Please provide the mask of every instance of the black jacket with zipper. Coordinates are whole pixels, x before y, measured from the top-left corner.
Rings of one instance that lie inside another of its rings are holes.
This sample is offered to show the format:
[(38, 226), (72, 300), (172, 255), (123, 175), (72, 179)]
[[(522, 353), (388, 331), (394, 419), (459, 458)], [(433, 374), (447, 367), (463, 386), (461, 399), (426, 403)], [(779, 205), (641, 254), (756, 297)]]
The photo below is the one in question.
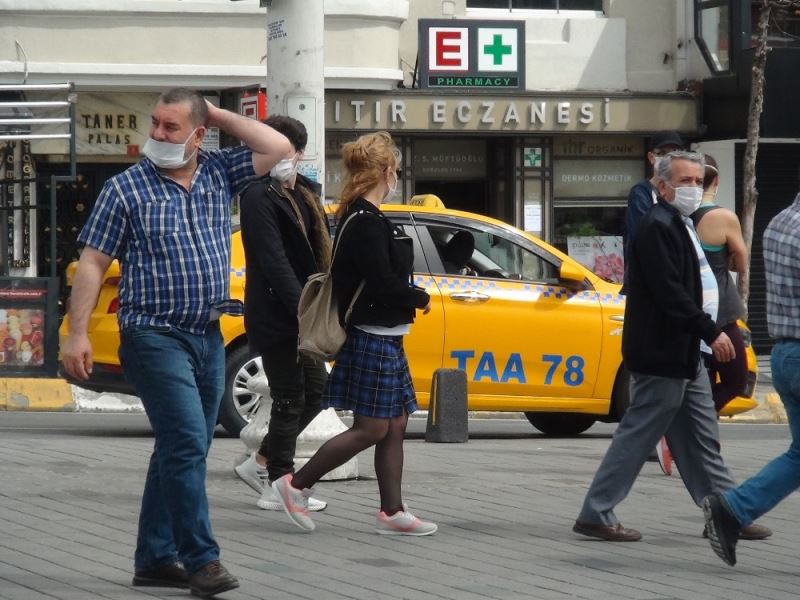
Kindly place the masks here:
[(710, 315), (703, 311), (703, 292), (697, 253), (689, 233), (678, 211), (660, 197), (658, 202), (641, 218), (627, 264), (628, 281), (622, 344), (624, 362), (628, 370), (643, 374), (676, 378), (691, 379), (695, 377), (700, 356), (699, 342), (701, 338), (709, 345), (719, 336), (720, 330)]
[(365, 281), (364, 288), (355, 303), (348, 324), (353, 325), (370, 325), (390, 327), (414, 322), (416, 308), (423, 308), (429, 303), (429, 295), (421, 288), (413, 286), (410, 280), (414, 264), (413, 242), (400, 227), (396, 226), (375, 206), (363, 198), (357, 198), (350, 206), (339, 224), (336, 246), (332, 268), (333, 288), (338, 305), (340, 323), (344, 324), (346, 311), (360, 282)]
[[(267, 178), (253, 182), (242, 194), (240, 202), (241, 233), (246, 263), (245, 306), (245, 327), (250, 347), (254, 352), (261, 352), (273, 344), (298, 338), (297, 309), (301, 292), (308, 277), (315, 273), (327, 270), (330, 259), (330, 240), (326, 217), (319, 200), (319, 185), (298, 174), (295, 187), (308, 209), (303, 211), (295, 204), (296, 199), (275, 180)], [(311, 223), (301, 223), (303, 212), (311, 216)]]

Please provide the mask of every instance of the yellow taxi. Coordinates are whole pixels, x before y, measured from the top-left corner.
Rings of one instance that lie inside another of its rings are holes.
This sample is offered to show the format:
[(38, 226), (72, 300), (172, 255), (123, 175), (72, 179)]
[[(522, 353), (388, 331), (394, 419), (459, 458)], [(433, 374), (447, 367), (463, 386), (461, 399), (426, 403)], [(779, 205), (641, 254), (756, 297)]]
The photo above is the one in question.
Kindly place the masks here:
[[(446, 209), (439, 202), (415, 196), (411, 204), (381, 206), (386, 215), (412, 238), (415, 248), (414, 282), (430, 292), (432, 310), (426, 315), (419, 314), (405, 345), (421, 409), (428, 405), (434, 370), (442, 367), (464, 369), (468, 382), (468, 408), (472, 411), (523, 412), (534, 427), (549, 435), (578, 435), (597, 421), (618, 422), (628, 405), (628, 376), (622, 364), (620, 349), (625, 299), (618, 284), (610, 283), (540, 239), (500, 221), (482, 215)], [(223, 316), (221, 325), (227, 352), (227, 383), (219, 420), (229, 433), (236, 435), (262, 400), (254, 380), (264, 377), (260, 358), (249, 351), (242, 318)], [(95, 366), (91, 381), (81, 384), (93, 390), (132, 392), (123, 379), (117, 353), (119, 340), (116, 316), (119, 267), (115, 261), (107, 273), (88, 328), (94, 349)], [(749, 379), (746, 391), (726, 406), (722, 415), (728, 416), (751, 410), (757, 404), (753, 397), (758, 366), (752, 347), (747, 344)], [(244, 299), (245, 262), (239, 231), (232, 233), (231, 296)], [(66, 318), (60, 332), (65, 335), (70, 324)], [(747, 340), (750, 332), (741, 324)]]

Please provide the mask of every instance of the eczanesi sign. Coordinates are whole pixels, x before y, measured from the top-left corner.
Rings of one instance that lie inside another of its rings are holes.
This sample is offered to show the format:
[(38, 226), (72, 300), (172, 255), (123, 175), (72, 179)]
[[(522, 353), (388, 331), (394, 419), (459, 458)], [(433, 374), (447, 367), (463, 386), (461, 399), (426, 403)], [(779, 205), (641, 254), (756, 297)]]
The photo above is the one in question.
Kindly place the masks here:
[(416, 93), (399, 95), (327, 93), (325, 98), (326, 116), (326, 128), (330, 130), (396, 130), (432, 132), (441, 131), (519, 131), (610, 133), (651, 132), (656, 130), (669, 129), (684, 132), (696, 132), (699, 126), (697, 100), (687, 97), (573, 97), (425, 95)]

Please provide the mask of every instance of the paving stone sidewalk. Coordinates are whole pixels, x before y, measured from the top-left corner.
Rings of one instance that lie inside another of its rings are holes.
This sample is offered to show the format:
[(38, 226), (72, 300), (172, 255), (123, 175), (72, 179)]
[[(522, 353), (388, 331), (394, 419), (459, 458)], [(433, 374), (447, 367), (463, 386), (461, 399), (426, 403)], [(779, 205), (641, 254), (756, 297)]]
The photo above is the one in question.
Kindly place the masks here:
[[(543, 600), (787, 599), (796, 597), (800, 541), (794, 530), (800, 499), (794, 494), (763, 521), (777, 532), (769, 541), (739, 543), (739, 566), (730, 569), (719, 561), (701, 536), (702, 512), (692, 504), (678, 477), (663, 477), (655, 463), (646, 463), (630, 497), (617, 511), (624, 524), (641, 529), (645, 537), (640, 543), (612, 544), (581, 538), (570, 531), (587, 487), (610, 440), (613, 426), (597, 426), (577, 439), (551, 439), (540, 436), (526, 423), (518, 422), (502, 435), (489, 434), (481, 423), (471, 422), (471, 440), (465, 444), (427, 444), (421, 439), (419, 421), (406, 447), (405, 495), (412, 511), (439, 523), (439, 533), (428, 538), (391, 538), (373, 533), (378, 494), (370, 452), (360, 455), (360, 480), (319, 483), (318, 495), (331, 503), (327, 511), (314, 515), (318, 530), (308, 535), (295, 528), (283, 514), (257, 510), (255, 494), (233, 477), (232, 462), (243, 448), (238, 439), (216, 439), (209, 460), (208, 484), (213, 525), (223, 550), (223, 561), (242, 581), (241, 589), (219, 596), (224, 599), (373, 600), (377, 598), (420, 600), (534, 599)], [(136, 520), (147, 460), (153, 442), (141, 416), (129, 415), (131, 427), (110, 429), (96, 425), (95, 415), (66, 415), (87, 423), (57, 431), (37, 428), (34, 415), (0, 414), (0, 600), (62, 600), (188, 598), (186, 591), (130, 587)], [(783, 425), (722, 425), (724, 456), (739, 477), (745, 477), (788, 446), (788, 429)]]

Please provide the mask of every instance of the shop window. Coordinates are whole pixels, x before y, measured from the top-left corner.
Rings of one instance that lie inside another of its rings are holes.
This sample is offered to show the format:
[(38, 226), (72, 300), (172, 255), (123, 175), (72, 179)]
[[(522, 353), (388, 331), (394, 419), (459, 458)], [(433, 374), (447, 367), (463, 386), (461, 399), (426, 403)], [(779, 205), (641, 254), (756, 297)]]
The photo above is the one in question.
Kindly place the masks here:
[(553, 181), (554, 208), (553, 213), (552, 244), (560, 249), (604, 279), (621, 283), (623, 272), (622, 232), (629, 189), (644, 177), (643, 157), (646, 152), (643, 138), (623, 136), (562, 136), (554, 140)]
[(522, 10), (545, 10), (568, 11), (583, 11), (602, 12), (602, 0), (467, 0), (466, 4), (468, 9), (477, 8), (487, 9)]
[(620, 234), (624, 223), (625, 206), (605, 205), (594, 205), (588, 206), (557, 206), (554, 212), (554, 246), (566, 253), (601, 277), (612, 282), (621, 283), (624, 271), (622, 238)]
[(695, 33), (699, 47), (705, 60), (712, 72), (717, 73), (725, 73), (730, 71), (731, 67), (730, 57), (731, 41), (731, 0), (697, 0), (696, 4)]

